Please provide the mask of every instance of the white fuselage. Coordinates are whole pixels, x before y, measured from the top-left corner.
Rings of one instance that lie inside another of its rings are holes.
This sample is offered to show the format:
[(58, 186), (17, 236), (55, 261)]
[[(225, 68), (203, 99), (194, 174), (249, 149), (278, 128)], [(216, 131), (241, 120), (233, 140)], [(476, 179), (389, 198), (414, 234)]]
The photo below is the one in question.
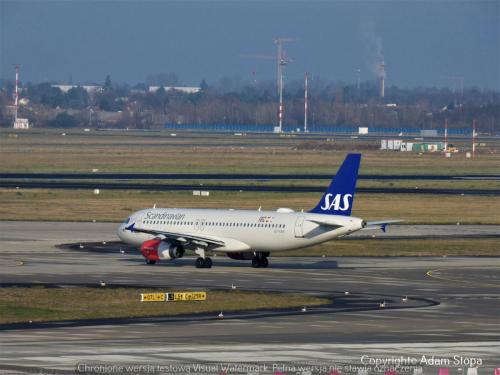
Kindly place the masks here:
[(133, 232), (124, 229), (133, 222), (137, 228), (210, 238), (223, 241), (226, 245), (213, 247), (211, 251), (232, 252), (259, 251), (286, 251), (310, 246), (334, 239), (362, 229), (364, 223), (361, 219), (349, 216), (316, 214), (283, 210), (271, 211), (229, 210), (207, 209), (185, 209), (153, 208), (139, 211), (130, 216), (118, 229), (118, 235), (122, 241), (137, 246), (158, 236), (150, 234)]

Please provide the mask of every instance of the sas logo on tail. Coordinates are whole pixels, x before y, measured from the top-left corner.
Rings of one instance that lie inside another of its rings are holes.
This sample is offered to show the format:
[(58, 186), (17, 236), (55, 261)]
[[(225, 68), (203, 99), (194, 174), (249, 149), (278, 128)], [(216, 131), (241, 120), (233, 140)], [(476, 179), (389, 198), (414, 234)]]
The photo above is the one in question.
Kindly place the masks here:
[(344, 195), (340, 194), (336, 194), (334, 197), (332, 193), (327, 193), (324, 198), (324, 204), (320, 208), (324, 211), (330, 210), (339, 211), (347, 211), (350, 206), (350, 199), (354, 196), (351, 194), (346, 194)]

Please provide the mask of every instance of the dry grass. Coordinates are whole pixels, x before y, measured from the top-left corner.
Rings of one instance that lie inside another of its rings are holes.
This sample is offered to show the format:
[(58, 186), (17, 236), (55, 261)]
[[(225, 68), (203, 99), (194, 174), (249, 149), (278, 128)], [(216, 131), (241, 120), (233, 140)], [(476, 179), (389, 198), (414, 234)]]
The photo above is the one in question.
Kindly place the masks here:
[(69, 133), (65, 138), (56, 132), (19, 133), (18, 138), (9, 138), (7, 132), (0, 132), (0, 153), (3, 171), (72, 172), (90, 172), (94, 167), (103, 172), (223, 173), (320, 173), (333, 174), (345, 156), (345, 143), (349, 144), (348, 151), (363, 151), (362, 173), (405, 174), (431, 174), (500, 173), (500, 157), (497, 144), (489, 150), (497, 153), (481, 153), (476, 160), (465, 159), (464, 153), (455, 154), (451, 159), (446, 159), (439, 154), (420, 155), (409, 153), (362, 150), (363, 143), (345, 141), (338, 151), (322, 150), (296, 150), (301, 139), (287, 138), (278, 138), (272, 135), (260, 136), (236, 137), (230, 134), (213, 136), (187, 133), (172, 138), (169, 132), (132, 134), (97, 132), (85, 134), (79, 133)]
[(74, 319), (84, 319), (173, 315), (209, 312), (229, 311), (310, 306), (330, 303), (330, 299), (294, 294), (288, 294), (261, 292), (231, 291), (208, 291), (206, 301), (186, 302), (168, 302), (140, 303), (140, 293), (149, 292), (155, 292), (159, 290), (147, 290), (123, 288), (112, 289), (78, 288), (45, 288), (41, 287), (25, 288), (5, 287), (0, 289), (0, 323), (26, 322), (30, 320), (35, 322)]
[[(155, 204), (159, 207), (228, 208), (255, 209), (260, 205), (265, 209), (275, 209), (279, 207), (290, 207), (297, 210), (312, 208), (319, 198), (320, 194), (291, 194), (240, 192), (212, 192), (210, 198), (193, 197), (190, 192), (103, 191), (97, 196), (90, 191), (76, 190), (30, 190), (26, 191), (8, 190), (0, 190), (0, 220), (61, 220), (90, 221), (94, 219), (101, 221), (120, 221), (131, 212)], [(353, 214), (367, 219), (386, 218), (399, 218), (415, 223), (473, 223), (496, 224), (500, 223), (498, 212), (500, 208), (500, 197), (411, 195), (358, 194), (355, 204)]]
[(358, 240), (336, 240), (313, 247), (284, 253), (274, 253), (273, 256), (321, 256), (323, 255), (331, 257), (348, 256), (368, 256), (372, 257), (383, 256), (500, 256), (499, 238), (461, 239), (450, 238), (444, 239), (439, 239), (390, 239), (380, 240), (376, 239)]
[[(160, 192), (120, 191), (101, 191), (101, 195), (95, 195), (89, 190), (45, 190), (41, 189), (27, 190), (0, 189), (0, 220), (39, 220), (62, 221), (121, 221), (131, 213), (137, 210), (152, 206), (156, 203), (158, 207), (222, 208), (249, 209), (255, 210), (260, 206), (266, 210), (274, 210), (279, 207), (289, 207), (298, 211), (302, 209), (307, 210), (315, 206), (321, 194), (313, 193), (302, 194), (298, 193), (285, 194), (277, 193), (234, 192), (211, 192), (210, 197), (193, 197), (191, 192), (172, 191)], [(357, 194), (354, 206), (353, 215), (370, 220), (394, 218), (404, 220), (408, 223), (425, 223), (500, 224), (500, 197), (474, 196), (455, 196), (419, 195)]]

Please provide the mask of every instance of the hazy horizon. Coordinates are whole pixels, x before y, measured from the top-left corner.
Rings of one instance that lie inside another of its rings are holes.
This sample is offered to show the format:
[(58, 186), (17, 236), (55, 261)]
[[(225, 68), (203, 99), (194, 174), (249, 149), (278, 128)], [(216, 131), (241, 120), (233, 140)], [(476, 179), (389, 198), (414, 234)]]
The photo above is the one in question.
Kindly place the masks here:
[(449, 77), (462, 76), (464, 86), (500, 90), (500, 2), (494, 0), (462, 1), (239, 1), (23, 1), (0, 0), (0, 77), (13, 80), (13, 64), (22, 65), (22, 80), (36, 82), (49, 81), (83, 83), (93, 82), (102, 83), (106, 75), (111, 75), (113, 81), (133, 84), (143, 82), (150, 73), (175, 72), (183, 85), (198, 85), (203, 79), (212, 84), (224, 77), (233, 77), (246, 81), (266, 81), (275, 79), (276, 73), (274, 37), (294, 37), (295, 41), (285, 44), (287, 55), (292, 60), (286, 69), (286, 80), (299, 80), (306, 71), (330, 81), (355, 83), (359, 68), (361, 81), (375, 80), (380, 71), (381, 60), (386, 64), (387, 84), (402, 87), (455, 87), (458, 81)]

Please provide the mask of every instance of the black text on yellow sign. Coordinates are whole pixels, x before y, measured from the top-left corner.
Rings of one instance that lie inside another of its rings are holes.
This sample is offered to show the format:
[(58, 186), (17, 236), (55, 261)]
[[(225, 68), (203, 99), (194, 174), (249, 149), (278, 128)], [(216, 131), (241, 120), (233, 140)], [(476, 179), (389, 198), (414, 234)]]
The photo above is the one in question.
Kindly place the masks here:
[(166, 294), (164, 293), (141, 293), (141, 302), (165, 302), (166, 298)]
[(206, 292), (174, 292), (172, 293), (166, 293), (166, 300), (169, 301), (201, 301), (206, 300)]
[(172, 302), (181, 301), (202, 301), (206, 300), (206, 292), (171, 292), (167, 293), (141, 293), (141, 302), (167, 302), (174, 301)]

